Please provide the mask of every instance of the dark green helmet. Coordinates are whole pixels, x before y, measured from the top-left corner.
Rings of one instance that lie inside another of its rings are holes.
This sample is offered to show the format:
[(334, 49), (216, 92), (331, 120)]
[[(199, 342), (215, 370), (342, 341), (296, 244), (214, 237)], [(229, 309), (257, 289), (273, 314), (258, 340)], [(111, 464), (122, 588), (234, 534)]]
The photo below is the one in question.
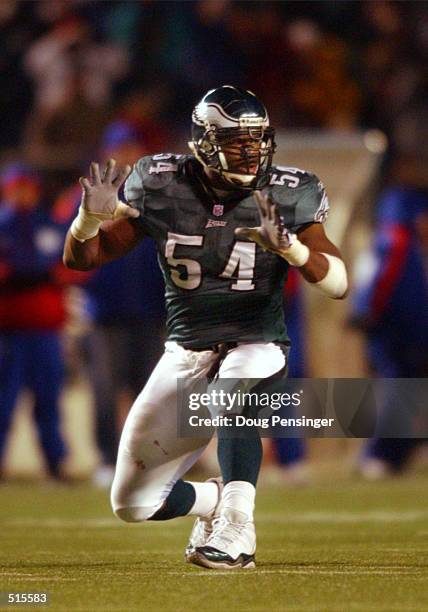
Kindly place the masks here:
[[(271, 167), (273, 154), (275, 150), (274, 129), (269, 126), (269, 117), (265, 107), (251, 91), (226, 85), (209, 91), (194, 108), (192, 115), (192, 140), (188, 143), (193, 153), (202, 164), (218, 173), (228, 182), (238, 188), (252, 190), (260, 187), (266, 180)], [(233, 161), (225, 154), (224, 148), (236, 148)]]

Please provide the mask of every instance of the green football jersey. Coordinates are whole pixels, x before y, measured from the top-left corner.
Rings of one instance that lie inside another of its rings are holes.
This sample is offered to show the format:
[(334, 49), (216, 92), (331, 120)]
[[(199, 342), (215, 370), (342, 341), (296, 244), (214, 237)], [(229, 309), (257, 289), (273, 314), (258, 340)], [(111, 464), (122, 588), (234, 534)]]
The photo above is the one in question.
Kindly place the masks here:
[[(283, 288), (287, 274), (288, 265), (285, 260), (262, 249), (252, 241), (237, 239), (234, 234), (235, 228), (260, 225), (257, 206), (253, 196), (248, 192), (236, 191), (226, 198), (219, 197), (202, 181), (200, 164), (190, 155), (162, 154), (144, 157), (137, 162), (125, 184), (125, 196), (129, 204), (141, 212), (139, 219), (145, 230), (156, 242), (166, 289), (168, 339), (179, 343), (186, 348), (202, 348), (229, 341), (248, 342), (288, 341), (283, 312)], [(322, 185), (316, 176), (298, 169), (277, 166), (272, 168), (269, 184), (263, 189), (277, 204), (287, 228), (294, 232), (306, 224), (323, 221), (327, 214), (328, 202)]]

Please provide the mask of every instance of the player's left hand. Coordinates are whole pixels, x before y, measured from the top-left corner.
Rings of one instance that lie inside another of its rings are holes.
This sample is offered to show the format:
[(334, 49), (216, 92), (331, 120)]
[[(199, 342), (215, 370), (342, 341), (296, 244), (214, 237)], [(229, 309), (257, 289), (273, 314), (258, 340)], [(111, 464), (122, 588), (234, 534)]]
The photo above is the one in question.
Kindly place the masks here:
[(283, 221), (279, 213), (276, 205), (266, 196), (259, 191), (255, 191), (254, 195), (257, 205), (261, 222), (260, 226), (250, 228), (246, 227), (235, 229), (235, 235), (239, 238), (246, 238), (255, 242), (265, 250), (278, 253), (290, 247), (295, 236), (284, 227)]

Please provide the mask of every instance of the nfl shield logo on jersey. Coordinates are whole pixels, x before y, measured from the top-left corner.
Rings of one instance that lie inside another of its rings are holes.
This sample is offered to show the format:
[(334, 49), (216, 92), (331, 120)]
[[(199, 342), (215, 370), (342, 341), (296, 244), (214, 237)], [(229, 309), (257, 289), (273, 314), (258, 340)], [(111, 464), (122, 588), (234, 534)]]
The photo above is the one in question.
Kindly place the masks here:
[(213, 207), (212, 213), (213, 215), (218, 217), (223, 215), (224, 211), (224, 206), (220, 204), (215, 204)]

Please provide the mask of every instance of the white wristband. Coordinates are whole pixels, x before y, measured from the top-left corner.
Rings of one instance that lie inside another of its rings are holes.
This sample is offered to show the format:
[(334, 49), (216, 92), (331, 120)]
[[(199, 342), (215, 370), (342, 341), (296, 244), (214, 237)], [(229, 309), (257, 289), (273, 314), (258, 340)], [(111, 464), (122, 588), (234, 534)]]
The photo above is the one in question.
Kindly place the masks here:
[(84, 242), (96, 236), (103, 221), (113, 218), (111, 214), (93, 213), (86, 210), (80, 206), (79, 211), (70, 228), (71, 233), (75, 239), (80, 242)]
[(285, 249), (280, 251), (280, 256), (284, 258), (290, 265), (297, 267), (301, 267), (306, 264), (308, 260), (310, 255), (310, 251), (308, 247), (299, 241), (299, 239), (293, 235), (294, 239), (291, 245)]
[(326, 276), (314, 285), (330, 297), (335, 298), (342, 298), (348, 287), (347, 274), (345, 266), (342, 260), (335, 256), (324, 253), (321, 254), (328, 260), (329, 266)]

